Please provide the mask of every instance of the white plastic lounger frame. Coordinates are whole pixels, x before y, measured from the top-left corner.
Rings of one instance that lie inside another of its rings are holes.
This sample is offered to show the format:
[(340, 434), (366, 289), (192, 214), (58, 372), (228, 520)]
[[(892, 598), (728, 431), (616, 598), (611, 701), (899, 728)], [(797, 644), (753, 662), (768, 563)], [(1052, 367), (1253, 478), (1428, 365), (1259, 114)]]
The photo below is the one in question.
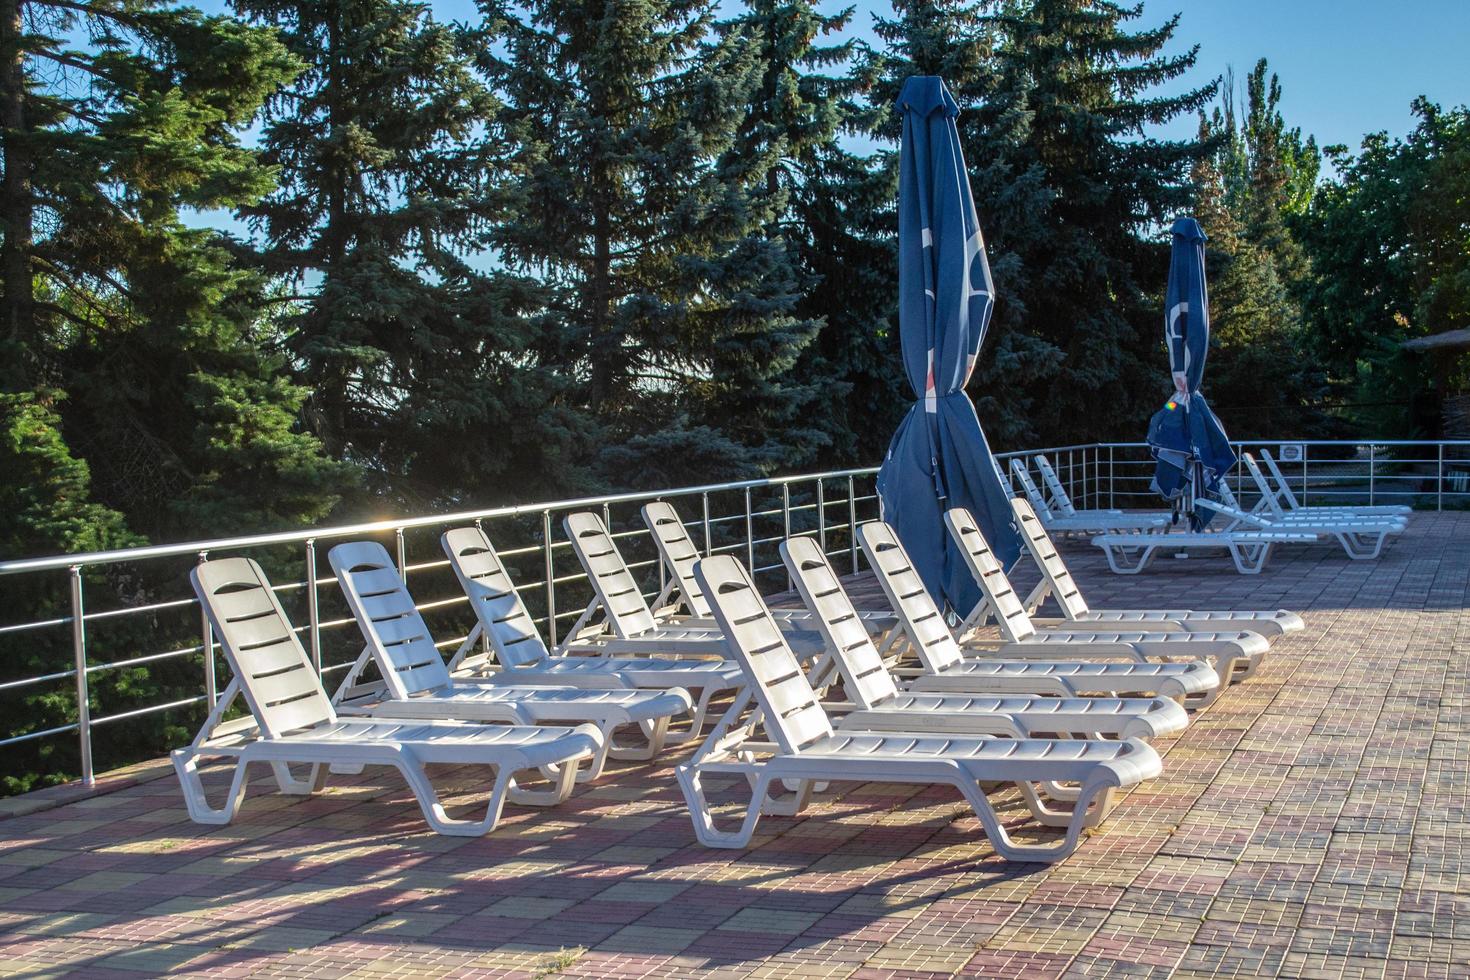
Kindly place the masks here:
[(1125, 696), (1158, 695), (1180, 700), (1210, 696), (1220, 683), (1215, 671), (1205, 662), (1165, 663), (1004, 660), (977, 656), (967, 659), (891, 528), (880, 521), (860, 526), (859, 541), (892, 607), (898, 613), (900, 625), (925, 670), (908, 685), (911, 691), (979, 693), (1036, 693), (1062, 696), (1095, 695)]
[(1240, 630), (1176, 632), (1125, 629), (1107, 623), (1104, 630), (1089, 624), (1066, 624), (1048, 631), (1038, 631), (972, 515), (964, 508), (951, 508), (943, 519), (983, 597), (961, 626), (961, 636), (982, 624), (989, 614), (993, 614), (1003, 641), (996, 651), (1002, 656), (1074, 656), (1080, 659), (1129, 657), (1140, 660), (1201, 659), (1208, 661), (1224, 683), (1238, 669), (1251, 669), (1267, 651), (1270, 643), (1258, 633)]
[[(553, 656), (545, 645), (504, 566), (485, 533), (477, 526), (447, 530), (441, 537), (442, 546), (476, 617), (476, 625), (448, 663), (451, 671), (481, 677), (489, 676), (508, 683), (564, 685), (585, 689), (624, 689), (657, 690), (680, 688), (695, 692), (696, 702), (687, 731), (666, 733), (666, 743), (680, 743), (701, 735), (712, 699), (742, 687), (745, 679), (737, 664), (728, 660), (645, 657), (630, 658)], [(487, 639), (498, 663), (498, 672), (484, 648)]]
[[(1103, 550), (1111, 570), (1118, 574), (1137, 574), (1149, 567), (1160, 552), (1168, 554), (1199, 551), (1223, 550), (1229, 552), (1238, 573), (1246, 575), (1260, 574), (1275, 546), (1287, 544), (1311, 544), (1318, 540), (1318, 534), (1298, 531), (1285, 532), (1223, 531), (1212, 532), (1178, 532), (1165, 535), (1111, 533), (1092, 537), (1092, 544)], [(1198, 504), (1209, 503), (1202, 498), (1196, 498)]]
[[(571, 690), (541, 686), (519, 687), (483, 679), (454, 679), (386, 550), (375, 541), (342, 543), (331, 550), (328, 558), (367, 645), (332, 699), (341, 713), (462, 721), (537, 724), (593, 723), (603, 737), (603, 750), (577, 779), (583, 782), (599, 777), (609, 753), (620, 759), (649, 760), (663, 747), (671, 715), (687, 715), (693, 705), (687, 693), (680, 689), (656, 692), (628, 690)], [(643, 746), (618, 746), (613, 739), (618, 727), (637, 725), (648, 738)], [(375, 664), (389, 697), (382, 699), (380, 685), (359, 685), (359, 680), (368, 664)]]
[[(660, 624), (599, 515), (589, 512), (568, 514), (563, 520), (564, 531), (593, 588), (593, 599), (569, 632), (561, 647), (562, 651), (633, 654), (644, 653), (727, 656), (725, 639), (714, 621), (693, 619), (675, 624)], [(824, 652), (818, 636), (811, 630), (788, 629), (789, 639), (799, 654), (809, 658)]]
[(1045, 497), (1032, 480), (1023, 459), (1014, 456), (1009, 463), (1013, 477), (1021, 486), (1025, 495), (1048, 530), (1057, 534), (1091, 534), (1110, 531), (1123, 531), (1127, 532), (1150, 531), (1162, 533), (1169, 529), (1171, 518), (1167, 515), (1135, 513), (1114, 510), (1065, 513), (1053, 510)]
[[(1022, 603), (1033, 614), (1049, 596), (1055, 599), (1065, 621), (1106, 626), (1136, 625), (1152, 630), (1181, 630), (1244, 629), (1272, 637), (1301, 630), (1304, 624), (1297, 614), (1287, 611), (1117, 610), (1098, 610), (1089, 608), (1059, 551), (1026, 500), (1012, 499), (1011, 505), (1027, 551), (1041, 573), (1042, 579)], [(1052, 622), (1033, 619), (1038, 625)]]
[[(707, 846), (737, 848), (748, 845), (772, 788), (787, 781), (796, 783), (803, 798), (814, 781), (868, 781), (954, 786), (970, 803), (998, 854), (1008, 860), (1054, 862), (1074, 852), (1084, 829), (1106, 816), (1114, 791), (1160, 774), (1159, 756), (1142, 741), (1040, 740), (835, 731), (802, 669), (743, 566), (734, 557), (721, 555), (699, 561), (695, 574), (750, 681), (749, 693), (758, 703), (758, 723), (771, 741), (756, 742), (751, 736), (754, 723), (730, 732), (730, 713), (690, 760), (677, 770), (698, 839)], [(1023, 845), (1011, 839), (980, 786), (988, 781), (1016, 784), (1033, 815), (1043, 824), (1066, 828), (1062, 840), (1050, 845)], [(711, 774), (730, 774), (750, 782), (753, 795), (738, 830), (717, 829), (704, 792), (704, 779)], [(1036, 783), (1080, 783), (1072, 812), (1051, 810), (1037, 797)]]
[(1406, 527), (1407, 519), (1403, 515), (1365, 514), (1337, 511), (1324, 511), (1318, 512), (1283, 509), (1273, 494), (1273, 489), (1250, 454), (1244, 453), (1241, 458), (1257, 489), (1264, 511), (1259, 513), (1279, 525), (1303, 525), (1352, 528), (1365, 533), (1382, 528), (1394, 533), (1400, 532)]
[[(689, 617), (710, 622), (711, 610), (693, 575), (693, 567), (701, 556), (677, 510), (667, 501), (654, 501), (644, 505), (640, 512), (654, 540), (662, 562), (669, 576), (664, 588), (652, 604), (656, 617), (667, 609), (685, 608)], [(881, 633), (890, 630), (896, 621), (889, 611), (863, 611), (858, 615), (870, 633)], [(773, 609), (772, 615), (785, 629), (789, 623), (811, 629), (812, 613), (803, 609)]]
[(1260, 455), (1274, 483), (1274, 498), (1284, 510), (1302, 515), (1327, 514), (1370, 517), (1391, 516), (1407, 516), (1413, 513), (1413, 507), (1405, 505), (1303, 505), (1291, 489), (1290, 484), (1269, 451), (1262, 448)]
[(1188, 715), (1180, 705), (1168, 698), (1134, 699), (916, 694), (901, 691), (867, 632), (857, 625), (855, 609), (820, 546), (808, 537), (788, 538), (779, 549), (802, 598), (821, 626), (853, 710), (838, 719), (839, 729), (903, 730), (976, 735), (1008, 735), (1014, 737), (1131, 737), (1147, 739), (1179, 731), (1188, 725)]
[(1229, 520), (1221, 532), (1234, 534), (1243, 529), (1261, 533), (1302, 533), (1328, 536), (1336, 540), (1346, 556), (1353, 560), (1372, 560), (1378, 558), (1390, 538), (1402, 533), (1404, 526), (1402, 522), (1369, 522), (1341, 519), (1329, 519), (1322, 522), (1290, 519), (1276, 520), (1201, 497), (1196, 500), (1197, 506), (1217, 512)]
[[(440, 834), (474, 836), (490, 832), (498, 824), (505, 801), (545, 806), (565, 799), (572, 789), (579, 764), (597, 757), (602, 747), (600, 734), (591, 725), (561, 728), (339, 718), (265, 576), (252, 559), (231, 558), (199, 563), (189, 577), (234, 676), (190, 746), (171, 753), (191, 819), (204, 824), (228, 824), (239, 810), (247, 789), (247, 769), (256, 762), (270, 765), (283, 792), (303, 796), (323, 789), (329, 766), (391, 765), (403, 775), (430, 826)], [(497, 770), (484, 817), (476, 821), (449, 817), (423, 767), (434, 763), (486, 765)], [(225, 805), (217, 810), (208, 804), (198, 771), (199, 760), (211, 757), (234, 758), (235, 770)], [(516, 786), (515, 775), (532, 769), (556, 773), (551, 789), (527, 791)], [(251, 714), (228, 722), (223, 719), (238, 695), (243, 696)], [(311, 766), (305, 778), (297, 778), (288, 769), (292, 763)]]

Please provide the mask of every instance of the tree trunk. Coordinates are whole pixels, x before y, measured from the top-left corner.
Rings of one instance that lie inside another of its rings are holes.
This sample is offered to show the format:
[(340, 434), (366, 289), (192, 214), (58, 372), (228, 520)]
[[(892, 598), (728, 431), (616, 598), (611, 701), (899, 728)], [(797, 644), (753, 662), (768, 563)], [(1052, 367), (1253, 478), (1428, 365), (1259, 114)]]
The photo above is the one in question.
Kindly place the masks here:
[(3, 243), (0, 247), (0, 346), (5, 364), (0, 381), (5, 387), (24, 385), (22, 348), (33, 339), (34, 301), (30, 265), (33, 219), (33, 205), (31, 187), (32, 155), (26, 128), (24, 94), (24, 52), (21, 44), (24, 0), (0, 0), (0, 50), (4, 51), (3, 81), (0, 85), (0, 125), (3, 129), (4, 174), (0, 186), (0, 226), (3, 230)]

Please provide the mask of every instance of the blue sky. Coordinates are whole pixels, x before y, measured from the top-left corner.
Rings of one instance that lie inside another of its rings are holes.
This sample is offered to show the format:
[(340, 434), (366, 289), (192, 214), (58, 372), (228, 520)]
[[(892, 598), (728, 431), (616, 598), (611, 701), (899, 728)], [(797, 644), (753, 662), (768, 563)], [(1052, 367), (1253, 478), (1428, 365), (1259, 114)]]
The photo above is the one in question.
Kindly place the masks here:
[[(1177, 11), (1181, 17), (1172, 52), (1200, 43), (1199, 68), (1179, 85), (1203, 82), (1233, 66), (1240, 81), (1260, 57), (1267, 57), (1283, 83), (1283, 111), (1288, 123), (1316, 136), (1320, 145), (1342, 143), (1356, 150), (1364, 134), (1381, 130), (1402, 137), (1413, 125), (1408, 103), (1420, 93), (1447, 106), (1470, 103), (1470, 0), (1146, 0), (1140, 24), (1155, 26)], [(872, 13), (890, 13), (889, 0), (822, 0), (821, 9), (833, 11), (855, 4), (854, 33), (871, 40)], [(429, 0), (440, 18), (467, 19), (475, 17), (474, 0)], [(1180, 120), (1161, 135), (1189, 136), (1195, 129), (1194, 120)]]

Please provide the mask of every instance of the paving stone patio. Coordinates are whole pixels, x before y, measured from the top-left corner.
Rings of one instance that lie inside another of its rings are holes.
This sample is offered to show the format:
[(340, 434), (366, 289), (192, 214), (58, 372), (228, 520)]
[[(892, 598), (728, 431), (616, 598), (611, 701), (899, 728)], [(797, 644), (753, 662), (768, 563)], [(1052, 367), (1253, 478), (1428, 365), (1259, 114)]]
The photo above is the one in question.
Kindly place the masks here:
[[(309, 800), (282, 797), (260, 777), (234, 826), (210, 829), (190, 823), (172, 778), (122, 780), (115, 791), (0, 820), (0, 975), (387, 977), (824, 977), (863, 978), (1168, 976), (1467, 977), (1470, 965), (1470, 515), (1422, 513), (1379, 562), (1349, 562), (1327, 546), (1284, 552), (1258, 577), (1235, 576), (1225, 558), (1162, 560), (1140, 577), (1113, 577), (1085, 544), (1066, 551), (1093, 606), (1289, 607), (1306, 613), (1307, 631), (1277, 642), (1263, 670), (1200, 713), (1182, 736), (1160, 742), (1165, 774), (1126, 796), (1112, 819), (1065, 862), (1051, 867), (1002, 863), (954, 792), (879, 785), (845, 786), (798, 819), (765, 818), (749, 851), (708, 850), (697, 845), (671, 768), (688, 750), (646, 764), (618, 765), (557, 809), (510, 809), (504, 828), (482, 840), (431, 835), (397, 777), (372, 770)], [(437, 774), (470, 791), (479, 773), (450, 771)]]

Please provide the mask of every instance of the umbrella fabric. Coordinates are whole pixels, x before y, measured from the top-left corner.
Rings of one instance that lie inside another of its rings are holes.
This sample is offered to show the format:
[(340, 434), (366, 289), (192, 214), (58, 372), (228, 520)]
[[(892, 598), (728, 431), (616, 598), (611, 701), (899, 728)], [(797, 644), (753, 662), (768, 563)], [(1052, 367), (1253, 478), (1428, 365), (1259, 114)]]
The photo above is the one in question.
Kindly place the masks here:
[(903, 120), (899, 200), (899, 308), (901, 344), (906, 374), (918, 398), (894, 435), (877, 480), (885, 520), (894, 527), (931, 595), (964, 614), (980, 601), (980, 592), (941, 523), (943, 511), (959, 505), (971, 510), (999, 558), (1009, 566), (1020, 554), (1021, 542), (1010, 513), (1007, 489), (964, 387), (973, 370), (993, 307), (993, 285), (956, 130), (958, 107), (939, 77), (910, 77), (897, 100)]
[[(1225, 431), (1200, 392), (1209, 345), (1209, 317), (1205, 265), (1205, 235), (1194, 218), (1180, 218), (1173, 224), (1171, 263), (1165, 298), (1165, 337), (1176, 393), (1150, 422), (1148, 442), (1157, 464), (1153, 488), (1167, 500), (1177, 501), (1187, 492), (1212, 494), (1237, 460)], [(1207, 524), (1214, 512), (1191, 515), (1196, 529)]]

